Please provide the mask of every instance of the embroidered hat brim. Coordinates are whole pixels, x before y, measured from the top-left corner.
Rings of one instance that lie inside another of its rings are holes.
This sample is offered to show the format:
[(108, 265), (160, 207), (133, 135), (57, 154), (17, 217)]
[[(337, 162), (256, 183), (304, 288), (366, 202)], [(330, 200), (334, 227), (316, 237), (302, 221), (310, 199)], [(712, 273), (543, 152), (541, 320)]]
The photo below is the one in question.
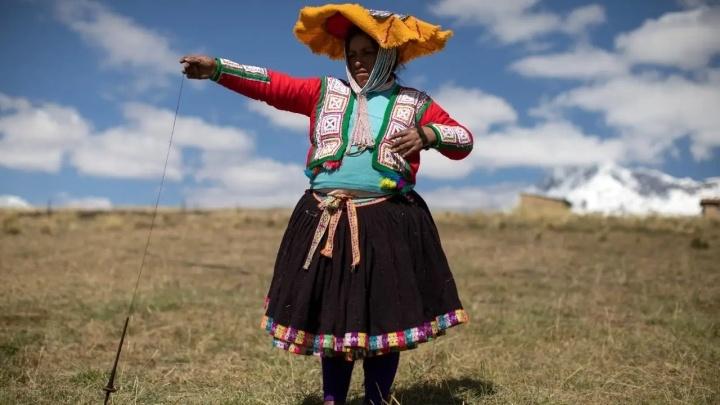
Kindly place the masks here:
[(398, 48), (399, 63), (405, 63), (418, 57), (428, 55), (442, 50), (453, 33), (449, 30), (442, 30), (440, 26), (431, 24), (412, 16), (367, 9), (357, 4), (328, 4), (323, 6), (313, 7), (304, 7), (300, 12), (298, 20), (294, 28), (294, 33), (298, 39), (309, 47), (314, 53), (327, 55), (332, 59), (344, 59), (344, 40), (349, 28), (355, 25), (376, 40), (382, 48)]

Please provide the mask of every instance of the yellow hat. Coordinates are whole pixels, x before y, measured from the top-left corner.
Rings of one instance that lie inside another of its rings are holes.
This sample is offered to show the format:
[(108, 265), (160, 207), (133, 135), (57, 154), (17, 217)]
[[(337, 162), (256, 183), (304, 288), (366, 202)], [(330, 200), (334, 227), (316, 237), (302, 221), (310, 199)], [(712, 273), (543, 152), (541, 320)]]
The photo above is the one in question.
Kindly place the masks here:
[(294, 29), (295, 36), (303, 43), (309, 46), (314, 53), (324, 54), (333, 59), (344, 59), (344, 40), (349, 28), (355, 25), (376, 40), (382, 48), (398, 48), (399, 62), (405, 63), (415, 58), (441, 51), (453, 32), (449, 30), (442, 31), (440, 26), (430, 24), (412, 16), (397, 14), (385, 11), (369, 10), (358, 4), (329, 4), (324, 6), (314, 7), (305, 7), (301, 9), (299, 17)]

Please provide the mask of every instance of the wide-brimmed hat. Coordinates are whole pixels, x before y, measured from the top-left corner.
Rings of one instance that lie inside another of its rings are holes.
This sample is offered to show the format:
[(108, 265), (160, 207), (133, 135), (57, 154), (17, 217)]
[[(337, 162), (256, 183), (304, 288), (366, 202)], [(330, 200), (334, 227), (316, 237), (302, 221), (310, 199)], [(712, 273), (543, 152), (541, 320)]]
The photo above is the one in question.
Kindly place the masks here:
[(294, 31), (297, 38), (315, 53), (326, 55), (333, 59), (344, 59), (344, 41), (349, 29), (354, 25), (376, 40), (382, 48), (398, 48), (399, 62), (405, 63), (415, 58), (441, 51), (452, 34), (451, 30), (441, 30), (440, 26), (431, 24), (412, 16), (383, 11), (367, 9), (358, 4), (328, 4), (323, 6), (313, 7), (304, 7), (300, 12)]

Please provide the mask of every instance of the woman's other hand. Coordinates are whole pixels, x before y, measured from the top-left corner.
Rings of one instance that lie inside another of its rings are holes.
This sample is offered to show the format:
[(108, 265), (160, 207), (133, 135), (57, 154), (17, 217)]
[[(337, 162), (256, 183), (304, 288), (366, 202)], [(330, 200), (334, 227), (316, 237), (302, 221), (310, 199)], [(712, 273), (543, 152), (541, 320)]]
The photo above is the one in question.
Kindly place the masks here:
[(418, 132), (418, 128), (410, 128), (396, 133), (392, 136), (393, 146), (392, 150), (405, 158), (419, 151), (429, 145), (434, 145), (436, 140), (435, 132), (432, 129), (424, 127), (420, 127), (427, 140), (427, 144), (423, 143), (423, 139)]
[(186, 55), (181, 58), (179, 62), (183, 65), (183, 75), (184, 73), (188, 79), (208, 79), (212, 77), (216, 68), (216, 62), (214, 58), (204, 55)]

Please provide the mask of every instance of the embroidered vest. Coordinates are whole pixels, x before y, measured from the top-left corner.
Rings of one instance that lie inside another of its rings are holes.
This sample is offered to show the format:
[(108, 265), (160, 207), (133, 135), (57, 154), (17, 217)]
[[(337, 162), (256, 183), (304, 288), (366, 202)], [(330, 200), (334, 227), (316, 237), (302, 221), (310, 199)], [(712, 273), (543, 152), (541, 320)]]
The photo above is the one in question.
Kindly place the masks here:
[[(327, 77), (322, 80), (321, 94), (316, 109), (315, 125), (312, 131), (312, 148), (308, 158), (307, 169), (316, 174), (321, 166), (330, 169), (337, 168), (348, 145), (348, 127), (352, 109), (356, 97), (347, 83), (332, 77)], [(416, 123), (421, 117), (430, 100), (426, 94), (417, 90), (396, 85), (392, 93), (384, 116), (382, 125), (376, 137), (373, 152), (373, 167), (387, 175), (392, 180), (411, 179), (410, 165), (400, 154), (393, 152), (390, 136), (405, 129), (415, 127)]]

